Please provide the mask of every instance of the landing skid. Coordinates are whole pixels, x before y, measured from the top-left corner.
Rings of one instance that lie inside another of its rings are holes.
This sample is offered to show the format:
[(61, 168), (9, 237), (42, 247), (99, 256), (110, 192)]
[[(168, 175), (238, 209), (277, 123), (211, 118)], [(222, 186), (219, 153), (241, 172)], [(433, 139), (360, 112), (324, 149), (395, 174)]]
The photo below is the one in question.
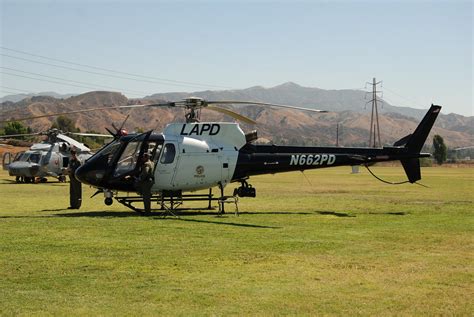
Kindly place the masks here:
[[(158, 212), (160, 216), (164, 217), (169, 216), (179, 217), (179, 211), (188, 210), (215, 210), (215, 207), (212, 206), (212, 202), (217, 202), (218, 206), (218, 211), (217, 215), (221, 215), (225, 213), (225, 209), (224, 205), (227, 203), (235, 203), (235, 214), (238, 215), (238, 196), (228, 196), (214, 197), (211, 189), (208, 194), (198, 194), (164, 195), (153, 195), (151, 198), (152, 207), (155, 203), (159, 207), (155, 209), (152, 208), (152, 212)], [(141, 214), (145, 214), (144, 209), (138, 207), (137, 204), (141, 207), (143, 206), (143, 198), (139, 195), (117, 196), (114, 197), (118, 202), (136, 212)], [(198, 208), (182, 208), (183, 202), (189, 202), (192, 201), (208, 201), (208, 207)]]

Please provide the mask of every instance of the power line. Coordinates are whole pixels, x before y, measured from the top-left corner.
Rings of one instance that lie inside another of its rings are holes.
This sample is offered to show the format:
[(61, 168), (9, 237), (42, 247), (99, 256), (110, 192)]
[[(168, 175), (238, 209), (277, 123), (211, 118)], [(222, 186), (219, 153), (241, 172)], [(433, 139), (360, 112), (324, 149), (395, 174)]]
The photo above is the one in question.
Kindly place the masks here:
[(397, 96), (410, 102), (411, 103), (413, 102), (415, 106), (420, 107), (424, 107), (421, 105), (417, 103), (419, 102), (414, 99), (405, 97), (402, 95), (390, 89), (385, 86), (384, 85), (384, 89)]
[(26, 90), (14, 88), (5, 86), (0, 86), (0, 87), (5, 89), (18, 91), (21, 92), (30, 93), (34, 93)]
[(19, 93), (11, 90), (8, 90), (1, 88), (0, 87), (0, 92), (9, 94), (13, 94), (17, 95)]
[[(24, 51), (17, 50), (1, 46), (0, 47), (1, 49), (26, 55), (36, 57), (42, 58), (48, 60), (64, 63), (77, 66), (98, 70), (119, 74), (141, 78), (167, 82), (169, 85), (186, 86), (200, 87), (217, 88), (223, 88), (232, 89), (232, 87), (201, 83), (182, 81), (174, 80), (163, 78), (142, 75), (125, 72), (110, 69), (106, 68), (89, 65), (58, 59), (48, 57), (36, 54), (29, 53)], [(138, 79), (129, 79), (132, 80), (140, 80)], [(102, 74), (105, 76), (110, 76), (108, 75)]]
[(90, 89), (95, 89), (94, 87), (88, 86), (84, 86), (72, 84), (69, 84), (61, 82), (35, 78), (21, 75), (9, 73), (1, 71), (0, 72), (1, 74), (5, 74), (6, 75), (19, 77), (24, 78), (41, 81), (53, 83), (70, 86), (81, 88)]
[(41, 62), (23, 58), (9, 55), (7, 54), (0, 54), (0, 56), (2, 56), (33, 63), (45, 65), (80, 72), (97, 75), (114, 78), (123, 79), (134, 81), (144, 82), (148, 83), (165, 85), (189, 87), (191, 85), (178, 84), (164, 83), (160, 83), (155, 81), (140, 79), (131, 78), (122, 76), (113, 75), (105, 74), (97, 72), (89, 71), (75, 68), (66, 66), (57, 65), (49, 63)]
[[(79, 81), (70, 80), (62, 78), (45, 75), (36, 73), (28, 72), (13, 68), (5, 67), (1, 67), (0, 65), (0, 68), (13, 71), (31, 75), (54, 79), (63, 81), (75, 83), (88, 85), (90, 83), (87, 83)], [(147, 95), (147, 93), (146, 92), (127, 90), (125, 90), (114, 87), (102, 85), (93, 84), (94, 88), (92, 89), (97, 89), (94, 87), (98, 87), (122, 91), (128, 94), (131, 94), (139, 96)]]
[(400, 102), (396, 102), (391, 99), (392, 98), (387, 98), (387, 96), (384, 96), (384, 101), (385, 101), (389, 104), (393, 106), (400, 107), (414, 108), (413, 107), (412, 105), (402, 104)]

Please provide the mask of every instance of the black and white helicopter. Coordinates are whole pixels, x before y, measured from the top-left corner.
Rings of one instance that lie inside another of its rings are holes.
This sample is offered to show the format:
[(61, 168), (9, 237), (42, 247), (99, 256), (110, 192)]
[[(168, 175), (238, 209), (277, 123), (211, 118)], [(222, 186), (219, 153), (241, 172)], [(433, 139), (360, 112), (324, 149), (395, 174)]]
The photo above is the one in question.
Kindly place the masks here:
[[(184, 107), (187, 111), (185, 123), (169, 123), (161, 134), (151, 131), (140, 134), (125, 135), (121, 130), (117, 130), (114, 140), (106, 145), (86, 161), (76, 172), (76, 177), (83, 183), (98, 188), (105, 196), (104, 204), (111, 205), (114, 199), (134, 210), (141, 212), (134, 204), (142, 201), (139, 196), (121, 196), (121, 192), (136, 193), (133, 177), (138, 173), (138, 163), (146, 152), (148, 153), (154, 165), (153, 201), (157, 202), (162, 209), (172, 210), (184, 200), (209, 200), (209, 208), (212, 199), (218, 201), (220, 211), (224, 212), (224, 203), (228, 198), (245, 197), (256, 197), (256, 189), (249, 184), (249, 178), (254, 175), (267, 174), (340, 166), (368, 165), (373, 163), (400, 160), (409, 182), (414, 183), (421, 179), (419, 158), (430, 157), (429, 153), (420, 152), (442, 107), (433, 104), (414, 132), (396, 142), (393, 146), (378, 148), (344, 147), (325, 147), (256, 145), (257, 131), (245, 133), (237, 123), (217, 122), (198, 122), (201, 109), (208, 109), (224, 113), (244, 122), (254, 124), (256, 122), (233, 111), (215, 106), (217, 104), (249, 104), (319, 112), (323, 111), (268, 103), (236, 101), (208, 101), (194, 96), (183, 101), (141, 105), (134, 105), (104, 108), (171, 107)], [(220, 190), (220, 197), (214, 199), (210, 190), (209, 195), (183, 194), (204, 189), (210, 189), (217, 186)], [(231, 196), (224, 196), (224, 187), (233, 182), (241, 183)], [(78, 110), (77, 112), (84, 112), (89, 110)]]
[(10, 176), (15, 177), (17, 182), (25, 183), (42, 182), (46, 182), (48, 177), (52, 177), (57, 179), (61, 182), (65, 182), (66, 178), (65, 174), (69, 161), (71, 148), (75, 148), (79, 160), (84, 161), (91, 157), (93, 153), (89, 147), (82, 143), (66, 135), (67, 134), (86, 136), (92, 136), (111, 137), (107, 135), (84, 133), (65, 133), (57, 129), (51, 129), (46, 131), (37, 133), (0, 136), (0, 138), (10, 138), (20, 136), (47, 136), (43, 142), (33, 144), (28, 150), (20, 153), (14, 157), (11, 153), (5, 152), (2, 158), (2, 164), (4, 169), (8, 170)]

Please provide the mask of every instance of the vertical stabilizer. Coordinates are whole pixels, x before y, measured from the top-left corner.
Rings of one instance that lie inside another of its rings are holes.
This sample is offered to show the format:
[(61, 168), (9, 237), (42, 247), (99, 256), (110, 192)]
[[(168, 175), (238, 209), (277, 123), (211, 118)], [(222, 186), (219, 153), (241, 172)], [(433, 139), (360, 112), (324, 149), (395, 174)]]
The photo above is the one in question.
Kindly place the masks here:
[(420, 153), (421, 150), (427, 138), (438, 115), (441, 109), (441, 106), (431, 105), (431, 107), (418, 126), (407, 142), (405, 147), (408, 148), (409, 152), (413, 153)]
[(420, 152), (428, 136), (441, 109), (442, 106), (432, 105), (413, 133), (397, 141), (393, 146), (404, 146), (408, 151), (408, 155), (412, 157), (410, 158), (401, 159), (401, 162), (410, 183), (414, 183), (421, 179), (420, 161), (419, 160), (420, 157), (429, 156), (429, 154), (420, 155)]
[(421, 179), (421, 174), (420, 163), (419, 158), (414, 158), (410, 159), (405, 159), (401, 160), (402, 165), (404, 169), (410, 183), (414, 183), (419, 180)]

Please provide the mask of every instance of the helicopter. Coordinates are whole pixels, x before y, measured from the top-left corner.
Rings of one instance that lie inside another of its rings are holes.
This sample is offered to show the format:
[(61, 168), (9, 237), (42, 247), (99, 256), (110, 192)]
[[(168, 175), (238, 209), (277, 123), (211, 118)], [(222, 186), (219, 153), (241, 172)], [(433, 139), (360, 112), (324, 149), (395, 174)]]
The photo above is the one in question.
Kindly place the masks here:
[[(194, 96), (181, 101), (139, 105), (132, 105), (89, 109), (95, 111), (103, 109), (149, 107), (181, 107), (186, 109), (186, 123), (169, 123), (161, 134), (152, 130), (139, 134), (128, 134), (121, 130), (116, 132), (114, 139), (85, 161), (83, 165), (76, 170), (76, 178), (83, 183), (99, 189), (92, 197), (100, 193), (104, 193), (104, 204), (111, 205), (114, 198), (120, 203), (138, 212), (144, 211), (133, 205), (142, 201), (139, 196), (121, 196), (121, 192), (132, 193), (137, 192), (133, 177), (139, 172), (141, 160), (146, 152), (154, 165), (154, 180), (152, 188), (152, 201), (157, 202), (161, 208), (171, 212), (185, 200), (209, 200), (209, 209), (213, 200), (217, 200), (219, 205), (219, 213), (225, 213), (224, 204), (229, 199), (240, 197), (256, 197), (256, 189), (249, 182), (250, 176), (341, 166), (371, 165), (378, 162), (401, 161), (409, 183), (415, 183), (421, 179), (420, 158), (429, 157), (430, 153), (421, 153), (422, 148), (441, 109), (439, 105), (432, 105), (414, 132), (400, 139), (392, 145), (379, 148), (355, 147), (326, 147), (262, 145), (254, 144), (258, 137), (256, 129), (245, 134), (238, 123), (224, 122), (200, 122), (199, 117), (202, 109), (207, 109), (223, 113), (248, 124), (257, 124), (253, 120), (228, 109), (215, 106), (217, 104), (241, 104), (277, 107), (316, 112), (326, 111), (260, 102), (244, 101), (209, 101)], [(224, 196), (224, 188), (231, 183), (240, 183), (231, 196)], [(183, 194), (209, 188), (209, 195)], [(217, 186), (220, 190), (220, 197), (213, 199), (212, 188)], [(68, 113), (75, 113), (89, 111), (84, 109)], [(41, 117), (58, 115), (50, 114)]]
[(74, 133), (70, 132), (64, 133), (57, 129), (52, 129), (42, 132), (27, 134), (21, 134), (0, 136), (0, 138), (5, 138), (21, 136), (33, 136), (44, 135), (48, 137), (42, 143), (35, 143), (26, 151), (17, 153), (14, 158), (10, 152), (5, 152), (2, 159), (4, 169), (8, 170), (10, 176), (16, 177), (16, 182), (21, 183), (47, 182), (47, 177), (52, 177), (56, 178), (61, 182), (66, 182), (65, 172), (69, 162), (71, 149), (75, 149), (79, 159), (84, 161), (93, 155), (92, 151), (85, 145), (64, 134), (69, 134), (85, 136), (100, 136), (111, 137), (107, 135), (84, 133)]

